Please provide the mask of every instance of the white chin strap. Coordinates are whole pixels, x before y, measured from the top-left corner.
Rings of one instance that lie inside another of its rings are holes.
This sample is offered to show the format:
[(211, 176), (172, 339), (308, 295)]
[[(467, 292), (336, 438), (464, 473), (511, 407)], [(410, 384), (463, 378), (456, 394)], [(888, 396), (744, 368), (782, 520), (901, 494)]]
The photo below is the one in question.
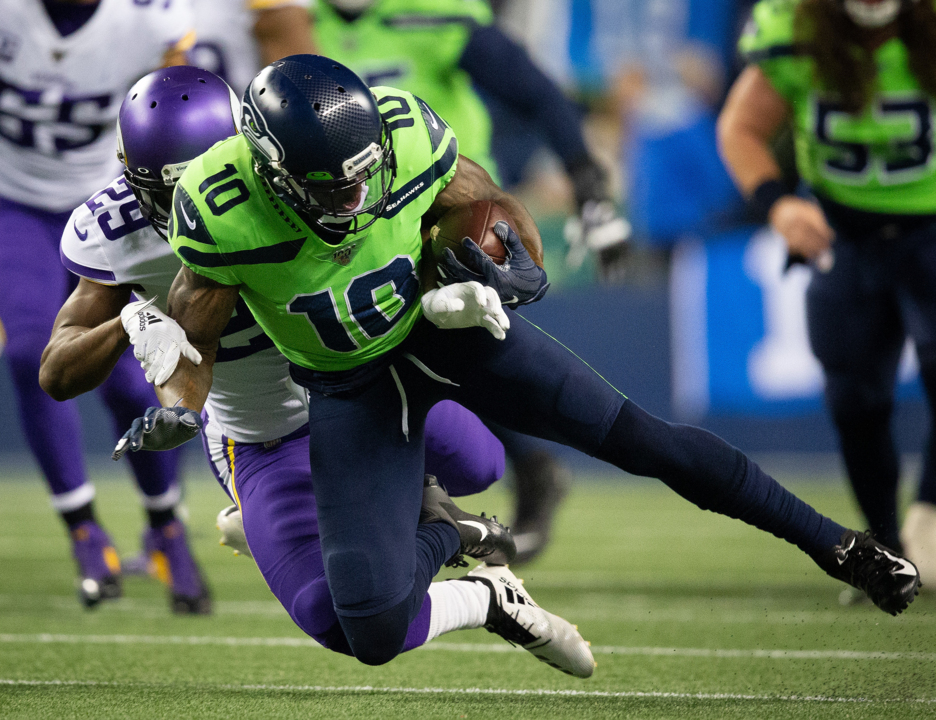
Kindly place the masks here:
[(843, 6), (845, 12), (854, 23), (862, 28), (874, 29), (883, 27), (893, 22), (900, 13), (902, 0), (882, 0), (881, 2), (871, 3), (864, 0), (844, 0)]

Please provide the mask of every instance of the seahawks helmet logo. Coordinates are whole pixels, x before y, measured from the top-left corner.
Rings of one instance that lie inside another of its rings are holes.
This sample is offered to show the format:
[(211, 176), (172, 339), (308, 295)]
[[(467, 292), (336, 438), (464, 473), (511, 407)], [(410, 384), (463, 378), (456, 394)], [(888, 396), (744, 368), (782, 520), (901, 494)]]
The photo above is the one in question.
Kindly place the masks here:
[(270, 133), (263, 115), (253, 106), (252, 98), (246, 98), (242, 106), (242, 115), (241, 130), (251, 144), (272, 163), (281, 164), (285, 156), (284, 149), (277, 139)]

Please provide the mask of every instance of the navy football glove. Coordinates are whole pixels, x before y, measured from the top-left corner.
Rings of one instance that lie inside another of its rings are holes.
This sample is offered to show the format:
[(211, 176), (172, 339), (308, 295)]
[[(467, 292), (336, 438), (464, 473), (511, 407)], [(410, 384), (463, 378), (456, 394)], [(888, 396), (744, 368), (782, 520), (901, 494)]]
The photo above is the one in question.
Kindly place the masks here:
[(128, 451), (150, 450), (157, 451), (173, 449), (198, 435), (203, 427), (203, 422), (199, 413), (179, 405), (171, 407), (149, 407), (143, 418), (136, 418), (129, 429), (118, 442), (112, 454), (112, 459), (117, 461)]
[(446, 249), (438, 268), (444, 284), (475, 281), (495, 289), (503, 305), (513, 308), (537, 301), (544, 296), (549, 286), (545, 271), (535, 264), (516, 232), (504, 220), (494, 224), (494, 231), (504, 244), (507, 251), (507, 258), (502, 265), (495, 264), (469, 237), (461, 241), (469, 254), (467, 265), (456, 259), (451, 249)]

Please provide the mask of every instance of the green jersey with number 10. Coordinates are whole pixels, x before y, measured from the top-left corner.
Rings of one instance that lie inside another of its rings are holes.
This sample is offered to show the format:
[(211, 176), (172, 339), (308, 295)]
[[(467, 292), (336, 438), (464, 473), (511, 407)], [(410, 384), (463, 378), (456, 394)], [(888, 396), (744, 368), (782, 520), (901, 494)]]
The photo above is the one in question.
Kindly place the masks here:
[(877, 70), (876, 91), (869, 105), (859, 116), (846, 113), (832, 95), (821, 90), (812, 59), (796, 51), (793, 26), (798, 0), (760, 0), (738, 45), (748, 61), (758, 65), (776, 90), (791, 105), (795, 126), (796, 161), (799, 173), (813, 190), (835, 202), (866, 211), (899, 214), (936, 214), (936, 157), (932, 142), (933, 99), (925, 94), (909, 68), (906, 46), (897, 38), (887, 41), (873, 53)]
[(241, 134), (220, 143), (188, 165), (175, 191), (169, 231), (170, 244), (187, 268), (223, 284), (240, 286), (240, 292), (260, 326), (289, 360), (303, 367), (324, 371), (346, 370), (378, 357), (401, 342), (420, 317), (421, 218), (454, 175), (459, 151), (455, 134), (435, 112), (412, 94), (388, 87), (372, 88), (392, 139), (398, 171), (385, 210), (374, 224), (334, 245), (325, 242), (253, 171), (253, 161), (246, 139)]

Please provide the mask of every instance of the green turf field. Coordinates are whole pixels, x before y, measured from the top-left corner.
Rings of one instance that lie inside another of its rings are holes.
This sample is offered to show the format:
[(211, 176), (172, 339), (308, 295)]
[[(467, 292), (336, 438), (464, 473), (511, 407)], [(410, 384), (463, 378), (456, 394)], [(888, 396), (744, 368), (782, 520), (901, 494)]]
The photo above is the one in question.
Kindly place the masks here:
[[(733, 520), (700, 511), (655, 482), (579, 482), (561, 512), (554, 542), (542, 559), (518, 571), (537, 603), (576, 622), (594, 649), (599, 668), (588, 681), (567, 677), (481, 629), (448, 635), (383, 667), (370, 668), (319, 648), (298, 630), (269, 593), (253, 562), (218, 546), (213, 517), (226, 501), (207, 474), (188, 477), (186, 499), (195, 549), (211, 583), (216, 602), (213, 618), (171, 616), (162, 587), (145, 578), (127, 578), (124, 599), (88, 612), (79, 606), (73, 593), (73, 565), (66, 536), (51, 509), (39, 478), (0, 469), (0, 718), (478, 718), (498, 720), (509, 718), (936, 718), (936, 597), (921, 596), (901, 618), (891, 618), (868, 604), (839, 606), (840, 584), (824, 575), (796, 548)], [(143, 520), (133, 486), (121, 476), (98, 478), (98, 512), (124, 555), (137, 551)], [(854, 524), (852, 504), (838, 483), (797, 481), (790, 486), (822, 511)], [(509, 515), (506, 495), (491, 493), (461, 505)]]

